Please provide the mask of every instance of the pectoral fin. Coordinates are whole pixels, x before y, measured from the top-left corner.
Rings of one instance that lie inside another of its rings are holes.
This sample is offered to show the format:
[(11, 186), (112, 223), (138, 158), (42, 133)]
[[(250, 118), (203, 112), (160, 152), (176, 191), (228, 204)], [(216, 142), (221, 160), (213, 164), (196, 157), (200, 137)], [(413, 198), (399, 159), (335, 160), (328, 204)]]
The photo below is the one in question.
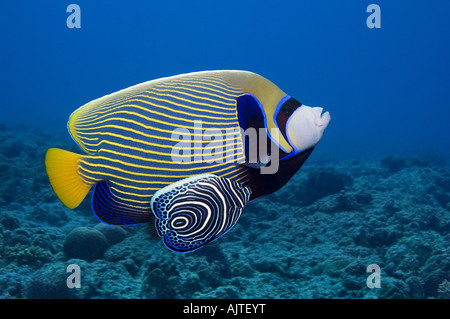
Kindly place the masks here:
[(156, 219), (156, 228), (158, 233), (163, 239), (166, 246), (173, 251), (180, 253), (193, 251), (222, 236), (235, 225), (250, 197), (251, 192), (250, 188), (241, 186), (240, 184), (229, 179), (209, 174), (203, 174), (187, 178), (174, 183), (156, 192), (151, 201), (151, 207)]

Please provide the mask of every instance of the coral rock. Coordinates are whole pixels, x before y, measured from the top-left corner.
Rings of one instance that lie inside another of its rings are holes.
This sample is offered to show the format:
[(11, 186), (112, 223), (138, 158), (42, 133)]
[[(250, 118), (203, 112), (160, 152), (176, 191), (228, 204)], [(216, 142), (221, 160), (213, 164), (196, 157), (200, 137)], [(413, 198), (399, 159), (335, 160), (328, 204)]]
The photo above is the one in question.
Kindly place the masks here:
[(76, 258), (83, 259), (89, 262), (102, 258), (105, 252), (109, 246), (108, 242), (105, 236), (99, 231), (91, 228), (85, 227), (77, 227), (70, 232), (66, 237), (64, 243), (64, 251), (67, 258)]

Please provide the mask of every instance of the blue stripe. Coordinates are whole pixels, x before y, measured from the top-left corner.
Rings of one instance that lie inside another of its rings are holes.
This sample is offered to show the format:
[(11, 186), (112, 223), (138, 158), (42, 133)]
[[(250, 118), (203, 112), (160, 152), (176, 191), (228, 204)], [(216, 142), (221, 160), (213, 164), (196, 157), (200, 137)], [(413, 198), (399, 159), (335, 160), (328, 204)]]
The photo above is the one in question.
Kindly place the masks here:
[(153, 220), (149, 207), (140, 211), (128, 208), (125, 204), (115, 202), (117, 199), (113, 197), (106, 181), (101, 181), (96, 184), (92, 195), (91, 206), (96, 216), (101, 222), (114, 225), (135, 225), (149, 222)]

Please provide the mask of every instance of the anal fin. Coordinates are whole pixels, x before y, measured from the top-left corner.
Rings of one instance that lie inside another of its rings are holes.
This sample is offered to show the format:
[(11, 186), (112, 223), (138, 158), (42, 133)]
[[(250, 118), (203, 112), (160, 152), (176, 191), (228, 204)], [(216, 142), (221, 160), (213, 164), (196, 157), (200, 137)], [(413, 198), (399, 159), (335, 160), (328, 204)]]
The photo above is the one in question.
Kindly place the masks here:
[(119, 225), (123, 226), (128, 225), (133, 225), (147, 223), (154, 219), (149, 209), (133, 207), (131, 207), (112, 193), (109, 185), (107, 181), (99, 181), (95, 186), (92, 198), (92, 208), (94, 213), (99, 220), (110, 225)]

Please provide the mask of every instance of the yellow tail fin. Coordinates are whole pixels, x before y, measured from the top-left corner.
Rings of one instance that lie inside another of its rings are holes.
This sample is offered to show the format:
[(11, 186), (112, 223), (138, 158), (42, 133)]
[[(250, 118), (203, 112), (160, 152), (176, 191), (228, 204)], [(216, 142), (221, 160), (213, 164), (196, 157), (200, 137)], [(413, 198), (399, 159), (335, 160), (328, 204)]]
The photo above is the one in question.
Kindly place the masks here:
[(55, 148), (49, 148), (46, 154), (45, 161), (46, 169), (52, 188), (60, 200), (70, 209), (76, 208), (83, 200), (92, 186), (84, 182), (80, 175), (78, 173), (78, 162), (82, 155)]

